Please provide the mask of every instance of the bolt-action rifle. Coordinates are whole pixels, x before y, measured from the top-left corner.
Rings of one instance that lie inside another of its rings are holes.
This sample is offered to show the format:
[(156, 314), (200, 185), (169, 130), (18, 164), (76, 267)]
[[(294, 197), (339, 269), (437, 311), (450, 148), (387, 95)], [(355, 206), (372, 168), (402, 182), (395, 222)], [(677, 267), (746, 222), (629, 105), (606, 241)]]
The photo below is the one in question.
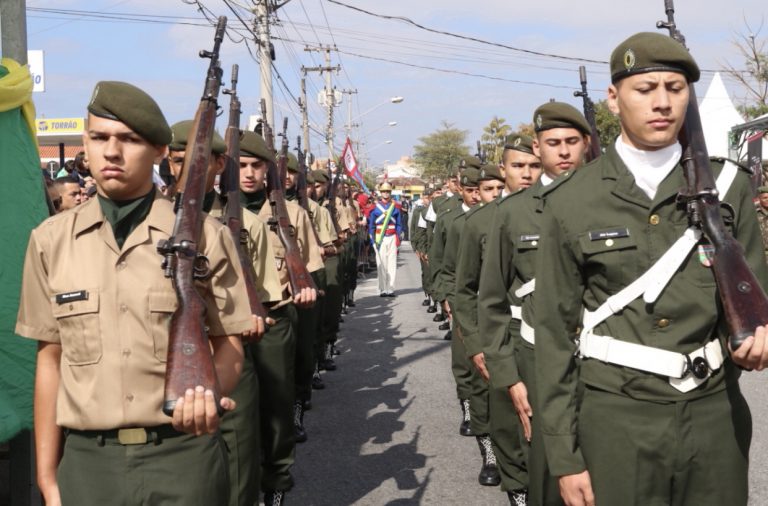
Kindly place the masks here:
[(213, 391), (215, 402), (220, 415), (224, 413), (220, 405), (221, 394), (205, 324), (206, 305), (204, 300), (195, 287), (195, 280), (208, 278), (210, 274), (208, 259), (198, 250), (204, 217), (202, 210), (216, 116), (218, 97), (222, 73), (219, 61), (219, 51), (226, 27), (226, 17), (219, 17), (215, 33), (213, 51), (200, 51), (201, 57), (210, 59), (204, 90), (189, 137), (191, 141), (186, 150), (184, 165), (186, 169), (179, 183), (182, 192), (177, 195), (176, 205), (176, 218), (172, 235), (169, 239), (158, 242), (157, 250), (164, 258), (162, 264), (166, 277), (171, 278), (179, 302), (177, 310), (173, 313), (170, 324), (163, 411), (167, 416), (172, 416), (177, 400), (185, 395), (186, 390), (200, 386)]
[[(302, 151), (301, 142), (301, 136), (297, 136), (297, 148), (296, 146), (298, 165), (298, 171), (295, 185), (296, 187), (299, 205), (303, 208), (312, 219), (314, 216), (310, 209), (308, 200), (307, 189), (307, 170), (306, 159), (307, 155), (306, 151)], [(336, 255), (336, 250), (332, 245), (326, 246), (323, 245), (314, 226), (312, 226), (312, 230), (317, 246), (321, 248), (325, 257)]]
[(336, 199), (338, 191), (338, 181), (335, 177), (331, 168), (331, 164), (329, 159), (327, 168), (329, 180), (326, 195), (327, 207), (331, 215), (333, 225), (337, 235), (337, 245), (343, 244), (343, 230), (342, 230), (338, 220), (336, 204)]
[(584, 115), (590, 127), (591, 133), (590, 148), (587, 154), (587, 162), (591, 161), (597, 158), (602, 154), (600, 141), (596, 121), (596, 115), (595, 106), (588, 93), (587, 84), (587, 76), (585, 66), (580, 66), (579, 71), (581, 91), (574, 91), (574, 97), (582, 97)]
[[(742, 246), (737, 242), (725, 226), (720, 210), (728, 205), (720, 201), (707, 150), (695, 90), (691, 83), (688, 106), (683, 126), (679, 134), (679, 140), (683, 149), (682, 164), (687, 185), (678, 195), (678, 199), (686, 204), (690, 222), (700, 228), (714, 250), (712, 257), (712, 269), (723, 306), (730, 332), (729, 342), (732, 349), (738, 348), (746, 338), (754, 334), (756, 327), (768, 324), (768, 299), (761, 285), (747, 263)], [(674, 0), (665, 0), (666, 21), (658, 21), (657, 28), (669, 30), (670, 36), (685, 47), (685, 40), (674, 20)]]
[[(227, 197), (226, 209), (224, 215), (224, 223), (228, 228), (237, 247), (238, 257), (242, 269), (252, 315), (263, 319), (266, 326), (267, 318), (267, 311), (261, 301), (253, 278), (251, 262), (246, 251), (249, 236), (248, 231), (243, 228), (242, 210), (239, 197), (240, 120), (241, 114), (241, 103), (237, 95), (238, 65), (234, 64), (232, 68), (231, 81), (231, 87), (222, 91), (230, 96), (230, 106), (228, 124), (225, 134), (226, 154), (226, 164), (222, 179), (221, 190)], [(249, 339), (257, 341), (261, 339), (262, 335), (251, 335)]]
[[(286, 134), (287, 126), (287, 118), (284, 118), (281, 150), (278, 157), (278, 164), (266, 159), (267, 167), (268, 200), (272, 212), (272, 216), (269, 221), (269, 225), (277, 234), (285, 250), (285, 260), (292, 295), (296, 295), (306, 288), (316, 289), (315, 284), (306, 268), (296, 238), (295, 227), (291, 224), (287, 209), (284, 193), (284, 182), (287, 169), (288, 142)], [(269, 148), (273, 150), (274, 142), (274, 137), (271, 126), (267, 123), (266, 108), (266, 102), (262, 98), (261, 105), (263, 120), (263, 129), (265, 140)]]

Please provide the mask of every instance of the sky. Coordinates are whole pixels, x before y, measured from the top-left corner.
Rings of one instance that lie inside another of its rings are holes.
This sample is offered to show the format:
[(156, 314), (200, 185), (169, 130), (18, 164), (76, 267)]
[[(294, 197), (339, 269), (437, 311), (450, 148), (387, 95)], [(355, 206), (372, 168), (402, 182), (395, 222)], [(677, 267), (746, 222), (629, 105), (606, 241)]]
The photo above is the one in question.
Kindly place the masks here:
[[(467, 144), (472, 147), (494, 115), (513, 126), (530, 121), (535, 107), (553, 98), (581, 108), (581, 100), (572, 95), (579, 88), (578, 67), (586, 64), (591, 97), (596, 101), (604, 98), (609, 81), (608, 59), (613, 48), (636, 31), (655, 31), (655, 22), (664, 17), (664, 0), (543, 0), (523, 2), (512, 0), (481, 0), (473, 2), (450, 0), (284, 0), (271, 27), (275, 52), (274, 96), (276, 125), (289, 117), (289, 140), (300, 134), (300, 117), (296, 99), (300, 93), (301, 68), (323, 65), (321, 54), (304, 50), (306, 46), (333, 45), (332, 65), (342, 65), (342, 71), (331, 78), (336, 89), (357, 90), (356, 95), (346, 95), (334, 113), (337, 151), (342, 147), (350, 97), (352, 122), (361, 124), (351, 132), (371, 168), (412, 154), (414, 145), (445, 122), (468, 132)], [(243, 105), (244, 126), (247, 116), (257, 114), (260, 95), (259, 70), (253, 38), (253, 0), (27, 0), (28, 49), (45, 50), (46, 92), (34, 94), (38, 118), (82, 117), (94, 86), (100, 80), (123, 80), (141, 87), (156, 99), (170, 123), (193, 117), (203, 89), (207, 61), (197, 57), (199, 50), (212, 48), (214, 30), (206, 19), (226, 14), (229, 28), (221, 53), (225, 87), (233, 62), (240, 66), (238, 89)], [(704, 74), (696, 89), (701, 98), (714, 73), (728, 63), (743, 69), (743, 61), (732, 42), (736, 33), (752, 31), (768, 38), (768, 27), (758, 31), (768, 10), (763, 0), (676, 0), (677, 22)], [(312, 150), (324, 157), (328, 150), (322, 146), (326, 113), (316, 100), (325, 78), (309, 72), (307, 88)], [(489, 42), (482, 43), (428, 31), (390, 16), (405, 17), (426, 28)], [(744, 91), (728, 76), (725, 82), (736, 104), (744, 99)], [(227, 115), (219, 117), (217, 128), (223, 132)], [(399, 104), (389, 102), (395, 96), (404, 97)], [(226, 111), (227, 101), (223, 96), (220, 103)], [(379, 15), (364, 14), (351, 6)]]

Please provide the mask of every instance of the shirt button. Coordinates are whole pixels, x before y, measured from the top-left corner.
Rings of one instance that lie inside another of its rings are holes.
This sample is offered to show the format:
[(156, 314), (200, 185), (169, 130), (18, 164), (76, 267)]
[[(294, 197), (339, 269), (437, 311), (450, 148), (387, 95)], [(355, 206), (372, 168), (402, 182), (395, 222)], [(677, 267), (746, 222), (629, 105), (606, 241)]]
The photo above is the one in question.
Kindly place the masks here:
[(122, 350), (122, 354), (126, 357), (130, 356), (131, 354), (131, 350), (126, 348)]
[(127, 312), (128, 311), (128, 307), (124, 304), (122, 304), (119, 306), (119, 310), (123, 313)]
[(610, 247), (614, 245), (614, 240), (612, 239), (608, 239), (605, 241), (605, 245), (608, 247)]
[(124, 261), (122, 261), (117, 264), (117, 268), (118, 270), (122, 270), (126, 268), (127, 266), (126, 262)]
[(664, 328), (668, 327), (670, 323), (669, 319), (663, 318), (659, 320), (657, 324), (659, 328)]
[(658, 225), (660, 222), (661, 221), (659, 215), (655, 214), (653, 215), (651, 215), (649, 219), (649, 223), (652, 225)]
[(126, 394), (126, 400), (130, 402), (134, 400), (134, 396), (132, 394), (128, 394), (127, 396)]

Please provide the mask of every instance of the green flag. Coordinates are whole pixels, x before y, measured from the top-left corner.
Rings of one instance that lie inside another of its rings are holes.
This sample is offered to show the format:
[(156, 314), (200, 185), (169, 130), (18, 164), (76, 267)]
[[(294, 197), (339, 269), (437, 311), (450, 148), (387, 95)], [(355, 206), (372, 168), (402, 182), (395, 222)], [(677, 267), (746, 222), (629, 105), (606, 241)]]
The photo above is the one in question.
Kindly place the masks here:
[(32, 407), (36, 346), (34, 342), (17, 336), (14, 332), (21, 283), (24, 254), (31, 230), (47, 217), (40, 162), (34, 130), (34, 107), (31, 100), (33, 83), (27, 67), (8, 59), (3, 59), (0, 66), (0, 168), (4, 180), (0, 187), (0, 199), (3, 211), (0, 215), (0, 229), (3, 235), (0, 250), (0, 442), (9, 440), (21, 430), (32, 426)]

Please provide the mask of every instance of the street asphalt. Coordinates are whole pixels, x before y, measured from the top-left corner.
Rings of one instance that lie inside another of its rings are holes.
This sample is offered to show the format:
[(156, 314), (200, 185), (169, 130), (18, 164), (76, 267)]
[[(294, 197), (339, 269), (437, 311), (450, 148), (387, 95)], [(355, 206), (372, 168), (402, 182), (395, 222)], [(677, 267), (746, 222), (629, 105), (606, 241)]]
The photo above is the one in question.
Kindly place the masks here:
[[(450, 346), (422, 305), (419, 263), (406, 241), (401, 248), (398, 264), (396, 299), (379, 298), (375, 271), (360, 280), (356, 294), (357, 307), (351, 309), (341, 326), (339, 347), (343, 353), (336, 358), (337, 371), (323, 373), (326, 389), (313, 392), (313, 408), (304, 417), (309, 440), (297, 446), (296, 464), (293, 470), (296, 486), (287, 496), (288, 504), (310, 506), (368, 505), (376, 506), (445, 505), (497, 506), (510, 504), (498, 487), (483, 487), (476, 482), (482, 460), (474, 438), (459, 436), (460, 410), (450, 369)], [(742, 388), (751, 406), (753, 418), (753, 439), (751, 451), (750, 506), (768, 506), (768, 431), (761, 422), (768, 419), (766, 373), (745, 373), (742, 380)]]

